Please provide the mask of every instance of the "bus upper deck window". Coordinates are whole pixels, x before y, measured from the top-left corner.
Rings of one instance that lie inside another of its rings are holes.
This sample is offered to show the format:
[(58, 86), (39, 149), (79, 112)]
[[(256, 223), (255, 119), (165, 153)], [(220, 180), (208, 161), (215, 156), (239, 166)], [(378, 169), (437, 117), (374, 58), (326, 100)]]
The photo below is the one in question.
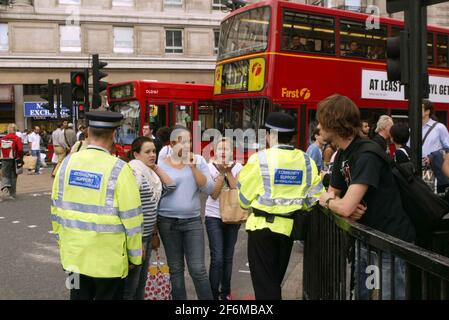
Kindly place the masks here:
[(437, 38), (437, 51), (438, 49), (437, 56), (438, 60), (437, 65), (439, 67), (448, 67), (448, 59), (449, 49), (448, 36), (446, 35), (438, 35)]
[(382, 25), (378, 28), (372, 29), (367, 29), (365, 23), (361, 21), (343, 20), (340, 20), (340, 48), (342, 57), (343, 56), (376, 59), (385, 59), (387, 29), (386, 25)]
[(281, 47), (284, 50), (317, 53), (335, 54), (335, 23), (334, 18), (331, 17), (312, 15), (305, 13), (288, 10), (284, 10), (283, 18), (282, 40)]

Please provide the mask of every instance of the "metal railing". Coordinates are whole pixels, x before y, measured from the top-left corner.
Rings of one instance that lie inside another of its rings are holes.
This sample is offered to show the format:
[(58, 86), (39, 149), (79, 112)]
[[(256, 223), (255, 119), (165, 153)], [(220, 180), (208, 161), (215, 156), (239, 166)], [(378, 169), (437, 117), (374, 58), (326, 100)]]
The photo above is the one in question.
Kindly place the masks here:
[[(449, 258), (393, 237), (365, 226), (340, 217), (321, 207), (317, 206), (312, 213), (307, 237), (304, 250), (303, 291), (304, 299), (347, 300), (370, 299), (448, 299), (449, 293)], [(432, 245), (439, 247), (435, 249), (444, 254), (449, 252), (449, 231), (439, 231), (432, 239)], [(402, 296), (400, 288), (403, 284), (404, 288)], [(406, 272), (401, 272), (403, 266)]]

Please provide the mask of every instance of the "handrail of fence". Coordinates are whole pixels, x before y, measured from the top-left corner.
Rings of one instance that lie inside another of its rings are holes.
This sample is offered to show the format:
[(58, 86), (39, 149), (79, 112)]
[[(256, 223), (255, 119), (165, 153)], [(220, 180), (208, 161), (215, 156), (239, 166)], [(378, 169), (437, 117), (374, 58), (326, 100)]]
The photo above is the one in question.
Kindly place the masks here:
[[(363, 225), (341, 217), (322, 207), (318, 206), (313, 209), (304, 251), (303, 286), (303, 294), (305, 299), (347, 300), (370, 299), (447, 299), (449, 294), (449, 258), (388, 235)], [(444, 246), (449, 246), (449, 231), (444, 231), (439, 233), (440, 242), (444, 241)]]

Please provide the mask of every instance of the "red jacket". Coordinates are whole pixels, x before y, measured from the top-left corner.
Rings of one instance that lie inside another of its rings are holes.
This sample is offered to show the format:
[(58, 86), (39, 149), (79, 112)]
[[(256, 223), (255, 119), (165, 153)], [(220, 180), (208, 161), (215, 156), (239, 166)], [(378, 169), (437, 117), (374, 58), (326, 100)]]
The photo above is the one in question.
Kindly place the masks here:
[(16, 159), (19, 159), (23, 157), (23, 147), (22, 140), (14, 133), (10, 133), (0, 139), (1, 140), (13, 140), (13, 144), (14, 154), (16, 155)]

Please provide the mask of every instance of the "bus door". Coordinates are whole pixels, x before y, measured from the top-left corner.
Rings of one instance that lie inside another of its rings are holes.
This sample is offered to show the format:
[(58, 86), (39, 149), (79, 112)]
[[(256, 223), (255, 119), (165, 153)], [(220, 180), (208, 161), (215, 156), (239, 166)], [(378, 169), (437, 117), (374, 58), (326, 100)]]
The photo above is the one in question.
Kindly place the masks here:
[(172, 103), (173, 112), (174, 110), (172, 121), (173, 121), (173, 125), (179, 125), (183, 126), (192, 130), (193, 121), (194, 117), (194, 104), (191, 102), (184, 103), (180, 102), (176, 102)]
[(146, 105), (145, 116), (145, 124), (152, 124), (153, 122), (153, 127), (158, 128), (169, 126), (169, 119), (167, 110), (168, 106), (167, 103), (154, 101), (149, 100)]

